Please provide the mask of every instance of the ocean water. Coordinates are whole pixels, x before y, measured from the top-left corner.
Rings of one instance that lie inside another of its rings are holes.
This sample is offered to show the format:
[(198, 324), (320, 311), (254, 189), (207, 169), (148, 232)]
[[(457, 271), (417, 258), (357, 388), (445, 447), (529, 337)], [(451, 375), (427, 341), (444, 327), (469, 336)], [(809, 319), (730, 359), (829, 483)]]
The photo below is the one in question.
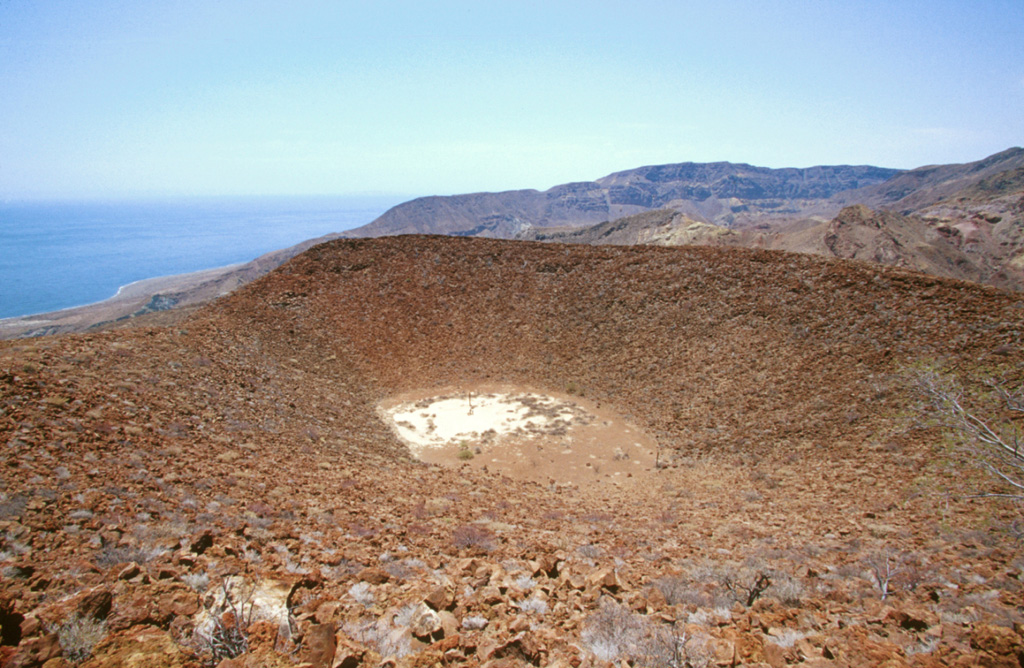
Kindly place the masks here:
[(143, 279), (208, 269), (252, 260), (260, 255), (333, 232), (344, 231), (372, 221), (386, 209), (409, 198), (397, 197), (210, 198), (168, 201), (145, 201), (93, 203), (45, 202), (0, 203), (0, 318), (46, 312), (101, 301), (114, 295), (121, 286)]

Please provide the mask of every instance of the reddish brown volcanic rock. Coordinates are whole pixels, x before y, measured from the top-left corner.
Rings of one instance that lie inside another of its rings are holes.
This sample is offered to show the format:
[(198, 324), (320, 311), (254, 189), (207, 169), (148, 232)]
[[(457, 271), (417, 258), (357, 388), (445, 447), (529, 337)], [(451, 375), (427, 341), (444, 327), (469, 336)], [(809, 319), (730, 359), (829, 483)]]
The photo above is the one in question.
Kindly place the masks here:
[[(991, 288), (872, 265), (773, 252), (706, 248), (590, 247), (435, 237), (397, 237), (325, 243), (173, 326), (0, 343), (0, 537), (2, 662), (31, 666), (56, 653), (55, 633), (64, 662), (89, 658), (89, 665), (203, 665), (229, 656), (210, 652), (230, 642), (241, 655), (220, 665), (290, 665), (289, 652), (315, 666), (375, 666), (392, 654), (399, 665), (597, 665), (607, 660), (673, 666), (665, 647), (712, 665), (1009, 665), (1020, 657), (1022, 567), (1013, 527), (1020, 514), (1003, 500), (966, 496), (988, 480), (942, 448), (942, 434), (916, 424), (905, 368), (934, 360), (966, 379), (986, 375), (1019, 378), (1024, 298)], [(428, 466), (414, 461), (377, 415), (378, 402), (403, 392), (481, 384), (500, 383), (584, 396), (629, 418), (658, 440), (666, 468), (638, 471), (628, 484), (611, 485), (601, 473), (570, 487), (507, 478), (498, 471)], [(871, 573), (887, 556), (897, 568), (884, 601)], [(84, 619), (104, 622), (91, 644)]]

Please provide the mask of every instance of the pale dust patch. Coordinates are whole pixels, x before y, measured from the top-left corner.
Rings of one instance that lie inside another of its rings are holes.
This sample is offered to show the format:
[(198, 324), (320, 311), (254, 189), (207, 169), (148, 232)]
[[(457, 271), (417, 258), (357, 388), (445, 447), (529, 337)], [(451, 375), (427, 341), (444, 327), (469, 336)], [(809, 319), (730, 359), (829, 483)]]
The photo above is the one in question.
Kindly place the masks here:
[(425, 462), (453, 466), (466, 466), (504, 474), (515, 478), (567, 485), (607, 482), (622, 484), (633, 482), (653, 470), (656, 457), (656, 442), (606, 406), (577, 397), (528, 391), (518, 388), (477, 386), (471, 390), (462, 388), (441, 393), (415, 393), (393, 398), (379, 406), (380, 414), (415, 456)]
[(512, 434), (523, 435), (556, 435), (564, 433), (573, 425), (590, 423), (595, 418), (575, 403), (533, 393), (516, 394), (480, 393), (462, 395), (433, 397), (413, 402), (407, 402), (385, 410), (385, 414), (395, 426), (398, 434), (416, 455), (428, 448), (438, 448), (460, 441), (478, 441), (488, 436), (494, 438)]

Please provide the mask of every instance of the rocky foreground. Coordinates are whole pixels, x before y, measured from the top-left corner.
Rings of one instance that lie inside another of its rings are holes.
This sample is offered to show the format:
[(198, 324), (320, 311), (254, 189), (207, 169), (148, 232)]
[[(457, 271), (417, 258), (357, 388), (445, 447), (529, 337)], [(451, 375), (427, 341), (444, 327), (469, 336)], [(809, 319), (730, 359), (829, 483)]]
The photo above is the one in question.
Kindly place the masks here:
[[(175, 325), (0, 343), (0, 663), (5, 666), (512, 666), (784, 666), (1019, 666), (1024, 656), (1020, 507), (976, 492), (1003, 492), (917, 407), (916, 370), (932, 364), (968, 387), (965, 400), (983, 405), (982, 378), (1020, 386), (1024, 297), (990, 288), (871, 265), (772, 252), (705, 248), (588, 247), (433, 237), (401, 237), (324, 243)], [(428, 466), (414, 460), (377, 414), (378, 403), (403, 392), (451, 388), (499, 382), (579, 396), (612, 407), (658, 440), (659, 461), (618, 484), (598, 468), (571, 486), (467, 467)]]

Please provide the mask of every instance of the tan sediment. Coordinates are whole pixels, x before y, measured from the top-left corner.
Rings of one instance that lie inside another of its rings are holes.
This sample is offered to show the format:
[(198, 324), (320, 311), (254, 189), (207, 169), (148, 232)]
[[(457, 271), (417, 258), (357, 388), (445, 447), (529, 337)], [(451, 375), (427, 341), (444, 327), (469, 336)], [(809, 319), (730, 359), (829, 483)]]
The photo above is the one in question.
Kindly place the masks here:
[(620, 484), (652, 471), (655, 467), (657, 446), (654, 440), (611, 410), (584, 399), (523, 388), (476, 385), (440, 393), (434, 392), (408, 393), (381, 403), (378, 412), (415, 456), (425, 462), (451, 466), (470, 466), (504, 474), (514, 478), (566, 485), (612, 482)]

